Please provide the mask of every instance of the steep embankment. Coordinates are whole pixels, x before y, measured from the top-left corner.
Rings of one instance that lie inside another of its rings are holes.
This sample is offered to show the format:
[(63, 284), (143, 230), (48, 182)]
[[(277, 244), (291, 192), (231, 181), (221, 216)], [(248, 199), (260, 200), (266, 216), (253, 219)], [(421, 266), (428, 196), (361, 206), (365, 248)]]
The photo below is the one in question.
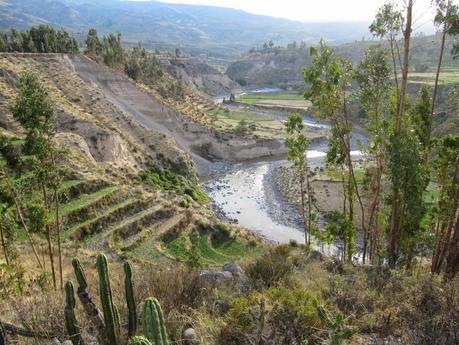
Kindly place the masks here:
[(217, 160), (236, 161), (280, 154), (285, 152), (285, 148), (280, 141), (250, 139), (244, 139), (230, 134), (218, 132), (194, 121), (188, 116), (184, 115), (155, 97), (154, 93), (147, 89), (141, 89), (122, 74), (100, 65), (83, 56), (72, 56), (69, 64), (78, 76), (87, 83), (94, 85), (107, 99), (121, 111), (129, 115), (144, 127), (154, 129), (175, 140), (180, 149), (190, 152), (199, 169), (203, 172), (208, 171), (210, 162)]

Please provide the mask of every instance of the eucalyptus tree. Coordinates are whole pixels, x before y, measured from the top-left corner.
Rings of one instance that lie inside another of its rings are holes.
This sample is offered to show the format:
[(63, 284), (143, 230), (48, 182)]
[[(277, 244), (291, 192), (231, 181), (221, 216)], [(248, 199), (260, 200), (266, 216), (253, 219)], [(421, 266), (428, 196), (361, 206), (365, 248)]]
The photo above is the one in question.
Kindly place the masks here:
[[(350, 88), (355, 72), (350, 61), (345, 58), (335, 55), (334, 49), (328, 46), (321, 40), (319, 47), (311, 47), (312, 63), (311, 68), (304, 68), (304, 78), (309, 87), (305, 94), (305, 98), (310, 99), (315, 107), (317, 117), (330, 120), (332, 127), (332, 136), (327, 157), (329, 163), (341, 166), (343, 174), (347, 175), (346, 183), (343, 188), (348, 207), (343, 212), (353, 224), (355, 219), (354, 202), (356, 195), (360, 205), (362, 216), (362, 229), (365, 233), (365, 210), (356, 181), (351, 153), (351, 147), (352, 125), (348, 105)], [(349, 233), (346, 240), (348, 261), (351, 261), (355, 248), (355, 227)]]
[(368, 246), (369, 244), (369, 257), (374, 259), (376, 255), (378, 246), (378, 241), (380, 236), (379, 229), (379, 221), (382, 187), (382, 176), (384, 172), (386, 157), (385, 158), (388, 138), (390, 96), (392, 87), (390, 78), (391, 74), (391, 68), (389, 64), (389, 57), (385, 49), (378, 47), (368, 49), (357, 70), (356, 79), (358, 83), (357, 97), (366, 114), (367, 118), (366, 128), (369, 134), (370, 143), (366, 150), (368, 154), (372, 157), (376, 167), (375, 169), (368, 169), (367, 173), (370, 177), (370, 189), (372, 193), (372, 200), (370, 206), (370, 211), (367, 230), (364, 234), (363, 253), (363, 262), (365, 262)]
[[(373, 35), (382, 39), (385, 38), (389, 43), (392, 60), (394, 81), (396, 86), (397, 94), (398, 96), (399, 92), (398, 69), (402, 68), (399, 45), (398, 44), (402, 30), (404, 19), (402, 12), (391, 2), (387, 2), (380, 7), (375, 17), (375, 19), (369, 27), (370, 31)], [(397, 68), (397, 63), (398, 61), (399, 68)]]
[[(55, 226), (57, 234), (59, 255), (59, 269), (61, 281), (61, 288), (63, 287), (62, 266), (62, 258), (60, 238), (59, 205), (58, 193), (60, 180), (60, 174), (57, 160), (59, 152), (55, 143), (54, 138), (56, 131), (56, 119), (51, 99), (46, 88), (42, 86), (37, 76), (30, 73), (25, 73), (20, 78), (20, 84), (19, 93), (11, 107), (11, 111), (15, 119), (18, 120), (26, 131), (26, 137), (25, 148), (28, 154), (33, 156), (34, 162), (32, 171), (42, 194), (42, 202), (48, 214), (51, 214), (52, 206), (51, 204), (52, 200), (49, 190), (54, 190), (55, 211), (56, 215)], [(48, 246), (48, 251), (54, 287), (57, 287), (53, 250), (51, 221), (43, 222), (46, 228), (46, 234)]]
[[(309, 141), (304, 132), (304, 125), (302, 117), (297, 113), (292, 113), (285, 124), (287, 135), (285, 142), (288, 149), (288, 159), (293, 162), (293, 166), (296, 172), (299, 181), (301, 201), (301, 213), (304, 225), (305, 241), (306, 244), (310, 244), (313, 217), (312, 212), (312, 191), (310, 185), (310, 173), (308, 165), (306, 152), (309, 145)], [(306, 213), (306, 209), (305, 192), (307, 195), (307, 216)]]

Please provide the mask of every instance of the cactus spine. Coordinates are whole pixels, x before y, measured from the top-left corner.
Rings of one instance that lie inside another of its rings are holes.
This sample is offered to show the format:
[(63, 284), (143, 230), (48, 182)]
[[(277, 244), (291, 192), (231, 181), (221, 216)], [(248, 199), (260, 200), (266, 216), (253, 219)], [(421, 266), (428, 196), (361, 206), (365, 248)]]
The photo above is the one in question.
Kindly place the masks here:
[(129, 341), (128, 345), (152, 345), (150, 341), (144, 337), (138, 336), (133, 338)]
[(64, 312), (66, 328), (71, 341), (72, 341), (73, 345), (83, 345), (84, 343), (81, 334), (80, 329), (77, 322), (75, 314), (75, 306), (74, 289), (73, 285), (71, 281), (67, 281), (65, 285), (66, 304)]
[(107, 260), (104, 254), (100, 254), (97, 259), (97, 269), (99, 276), (100, 292), (100, 296), (104, 318), (105, 323), (107, 340), (110, 345), (118, 345), (118, 336), (119, 330), (117, 324), (119, 325), (119, 320), (116, 309), (113, 303), (112, 293), (110, 284), (108, 266)]
[(145, 335), (148, 339), (156, 345), (168, 345), (167, 338), (164, 323), (164, 319), (161, 308), (158, 302), (155, 298), (149, 298), (144, 302), (143, 315), (143, 327)]
[(129, 262), (125, 262), (124, 266), (125, 278), (125, 293), (128, 310), (128, 335), (131, 336), (136, 333), (137, 327), (137, 310), (134, 293), (133, 278), (132, 267)]

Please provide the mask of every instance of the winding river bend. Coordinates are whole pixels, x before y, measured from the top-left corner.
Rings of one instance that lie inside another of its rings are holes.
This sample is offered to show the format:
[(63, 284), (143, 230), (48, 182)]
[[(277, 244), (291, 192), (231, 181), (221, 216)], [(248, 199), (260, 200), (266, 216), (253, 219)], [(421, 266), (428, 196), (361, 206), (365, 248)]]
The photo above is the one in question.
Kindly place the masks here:
[[(291, 239), (304, 244), (304, 234), (298, 212), (293, 205), (289, 204), (277, 189), (273, 179), (273, 172), (276, 167), (289, 163), (285, 160), (274, 160), (251, 163), (239, 163), (229, 167), (227, 171), (213, 177), (202, 184), (213, 201), (213, 208), (227, 219), (234, 222), (256, 233), (270, 242), (288, 243)], [(308, 162), (312, 167), (324, 166), (324, 158), (326, 154), (328, 142), (320, 142), (311, 145), (311, 149), (307, 152)], [(352, 147), (352, 154), (355, 160), (361, 158), (362, 154), (359, 150), (359, 142), (366, 146), (367, 140), (363, 134), (357, 132), (353, 134)], [(311, 118), (305, 118), (304, 125), (316, 128), (330, 128), (328, 124), (318, 123)]]

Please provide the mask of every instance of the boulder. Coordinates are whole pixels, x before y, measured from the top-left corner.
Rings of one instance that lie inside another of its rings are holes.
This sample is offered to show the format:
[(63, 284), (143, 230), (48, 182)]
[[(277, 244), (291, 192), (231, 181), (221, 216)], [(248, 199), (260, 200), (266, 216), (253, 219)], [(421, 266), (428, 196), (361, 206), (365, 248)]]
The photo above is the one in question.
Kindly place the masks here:
[(217, 285), (221, 285), (226, 283), (230, 283), (233, 279), (233, 275), (229, 271), (219, 272), (204, 271), (200, 274), (199, 279), (202, 283), (217, 286)]
[(240, 277), (244, 275), (244, 270), (238, 265), (232, 262), (231, 263), (227, 263), (222, 266), (222, 271), (225, 272), (229, 272), (235, 277)]
[(183, 331), (182, 336), (183, 345), (192, 345), (199, 344), (199, 339), (198, 339), (196, 331), (192, 328), (188, 328)]

